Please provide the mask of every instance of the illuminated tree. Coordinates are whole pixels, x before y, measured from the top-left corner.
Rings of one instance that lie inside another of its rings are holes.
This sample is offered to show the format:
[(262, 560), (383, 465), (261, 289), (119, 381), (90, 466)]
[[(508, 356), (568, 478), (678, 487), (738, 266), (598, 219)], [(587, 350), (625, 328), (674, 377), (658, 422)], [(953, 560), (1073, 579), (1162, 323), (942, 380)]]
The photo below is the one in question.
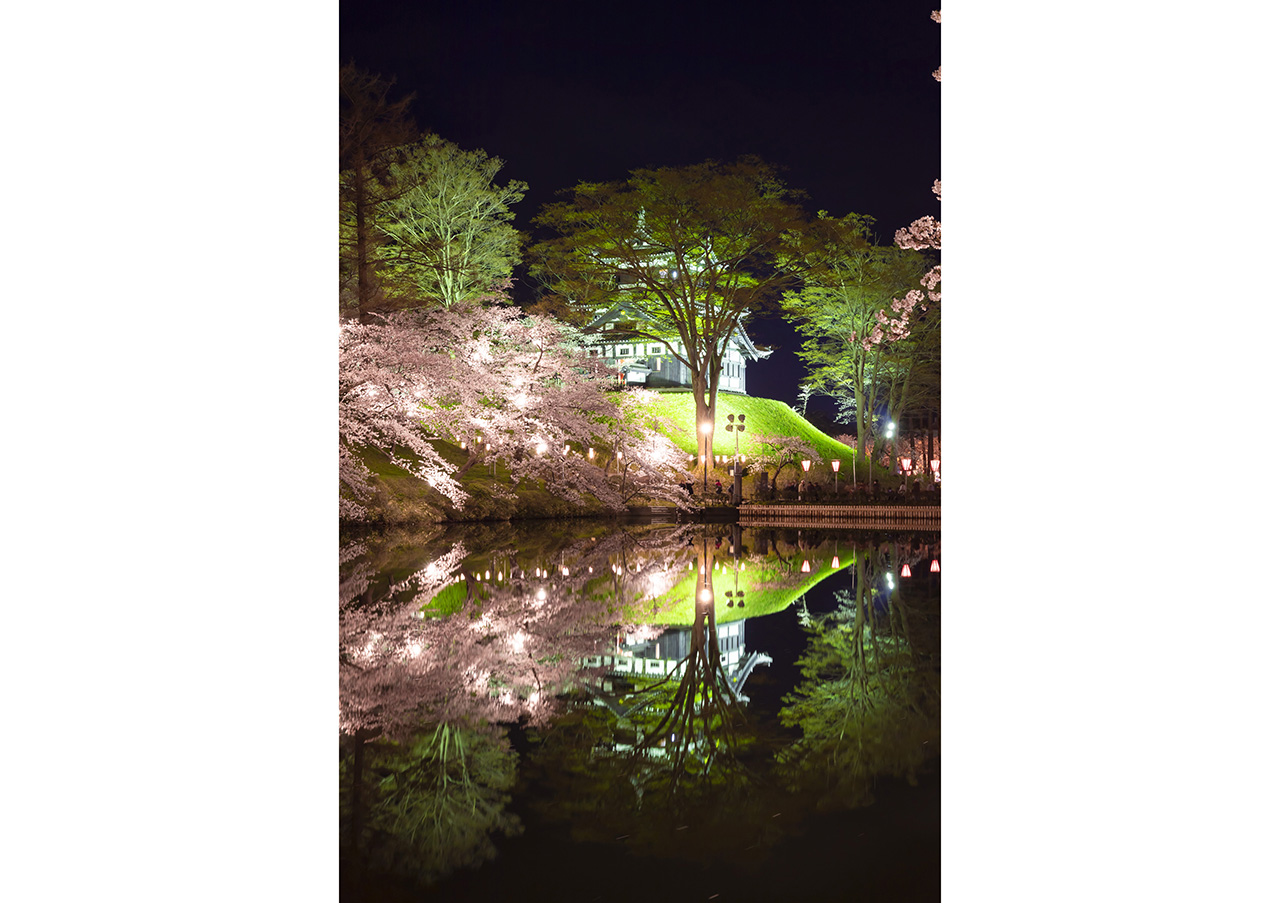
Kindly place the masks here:
[(495, 179), (504, 162), (479, 150), (467, 151), (434, 134), (429, 134), (403, 148), (389, 167), (389, 180), (398, 187), (397, 195), (387, 203), (379, 225), (387, 240), (380, 251), (401, 291), (423, 303), (448, 307), (467, 301), (491, 297), (508, 283), (519, 257), (520, 235), (510, 223), (514, 215), (510, 207), (522, 198), (528, 185), (514, 180), (500, 186)]
[[(628, 416), (625, 406), (639, 404), (640, 398), (618, 398), (601, 367), (584, 353), (579, 332), (546, 316), (526, 316), (515, 307), (462, 304), (446, 309), (395, 312), (370, 325), (349, 320), (341, 325), (339, 339), (339, 444), (342, 517), (355, 520), (366, 517), (374, 490), (368, 470), (358, 457), (360, 448), (380, 449), (398, 467), (424, 482), (450, 505), (461, 506), (467, 497), (456, 476), (481, 461), (502, 460), (514, 481), (545, 480), (548, 490), (574, 502), (591, 496), (608, 508), (622, 509), (628, 491), (687, 505), (675, 477), (683, 458), (672, 443)], [(460, 469), (447, 463), (434, 444), (440, 441), (458, 444), (468, 441), (470, 459)], [(598, 465), (601, 457), (615, 459), (620, 451), (628, 468), (625, 478)], [(494, 485), (495, 494), (513, 495), (510, 489)]]
[(744, 157), (733, 163), (708, 162), (692, 166), (633, 171), (625, 182), (581, 183), (570, 190), (568, 200), (547, 205), (534, 222), (559, 234), (534, 248), (535, 273), (569, 303), (595, 312), (624, 299), (638, 314), (635, 323), (619, 336), (663, 344), (671, 355), (690, 369), (697, 423), (715, 422), (715, 400), (723, 361), (731, 335), (749, 312), (777, 293), (784, 277), (769, 268), (783, 233), (798, 222), (799, 213), (774, 169), (756, 158)]
[(413, 138), (415, 129), (407, 111), (413, 95), (393, 102), (387, 97), (393, 83), (348, 64), (340, 68), (340, 117), (339, 150), (340, 184), (340, 291), (340, 315), (364, 318), (384, 301), (383, 271), (378, 252), (384, 236), (377, 226), (386, 207), (399, 193), (389, 174), (401, 146)]
[(853, 214), (838, 219), (821, 212), (816, 220), (788, 235), (787, 265), (801, 281), (801, 288), (784, 294), (783, 312), (805, 339), (798, 357), (807, 365), (811, 385), (838, 401), (838, 421), (854, 423), (858, 459), (876, 458), (875, 445), (880, 421), (895, 419), (904, 408), (926, 402), (929, 388), (936, 389), (936, 381), (927, 378), (939, 361), (937, 306), (914, 296), (897, 297), (929, 267), (931, 261), (915, 251), (871, 244), (871, 218)]

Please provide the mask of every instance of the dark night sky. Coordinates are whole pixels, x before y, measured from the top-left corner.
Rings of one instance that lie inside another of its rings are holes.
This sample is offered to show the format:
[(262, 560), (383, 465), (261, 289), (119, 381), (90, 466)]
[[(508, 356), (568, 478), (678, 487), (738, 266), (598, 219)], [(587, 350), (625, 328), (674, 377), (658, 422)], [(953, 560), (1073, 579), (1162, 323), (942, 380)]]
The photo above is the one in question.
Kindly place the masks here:
[[(397, 90), (416, 92), (414, 112), (419, 124), (467, 148), (480, 148), (507, 161), (501, 177), (526, 181), (530, 190), (517, 208), (517, 226), (525, 230), (540, 207), (576, 182), (621, 179), (634, 167), (678, 165), (753, 153), (782, 168), (787, 184), (808, 194), (808, 209), (874, 215), (881, 241), (890, 242), (894, 230), (925, 214), (940, 215), (931, 187), (940, 174), (940, 86), (930, 75), (940, 62), (940, 27), (928, 17), (937, 0), (794, 4), (655, 3), (606, 5), (572, 0), (553, 2), (396, 3), (389, 0), (344, 0), (340, 7), (340, 59), (396, 79)], [(770, 360), (753, 365), (748, 377), (751, 393), (793, 403), (803, 371), (795, 357), (796, 334), (780, 320), (760, 317), (749, 328), (756, 342), (778, 347)]]

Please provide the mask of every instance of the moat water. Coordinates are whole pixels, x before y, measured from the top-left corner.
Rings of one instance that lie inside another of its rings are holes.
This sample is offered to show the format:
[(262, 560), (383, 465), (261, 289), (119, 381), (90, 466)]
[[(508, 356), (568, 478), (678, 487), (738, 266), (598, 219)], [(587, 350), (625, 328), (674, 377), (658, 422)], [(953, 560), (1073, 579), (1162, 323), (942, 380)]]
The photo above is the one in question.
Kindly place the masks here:
[(935, 900), (940, 895), (940, 534), (561, 521), (466, 526), (369, 539), (343, 547), (340, 569), (341, 719), (339, 777), (343, 900), (679, 900)]

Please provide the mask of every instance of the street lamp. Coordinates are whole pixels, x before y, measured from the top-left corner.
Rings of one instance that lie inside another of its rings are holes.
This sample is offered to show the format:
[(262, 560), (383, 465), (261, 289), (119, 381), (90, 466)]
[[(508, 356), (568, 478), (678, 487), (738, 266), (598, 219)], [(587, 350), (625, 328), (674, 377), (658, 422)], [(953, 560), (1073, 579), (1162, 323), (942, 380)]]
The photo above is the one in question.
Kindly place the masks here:
[(745, 430), (745, 414), (737, 414), (737, 424), (734, 423), (734, 415), (730, 414), (725, 429), (733, 433), (735, 438), (735, 445), (733, 473), (734, 478), (733, 489), (733, 504), (737, 505), (741, 503), (741, 470), (739, 450), (739, 433)]

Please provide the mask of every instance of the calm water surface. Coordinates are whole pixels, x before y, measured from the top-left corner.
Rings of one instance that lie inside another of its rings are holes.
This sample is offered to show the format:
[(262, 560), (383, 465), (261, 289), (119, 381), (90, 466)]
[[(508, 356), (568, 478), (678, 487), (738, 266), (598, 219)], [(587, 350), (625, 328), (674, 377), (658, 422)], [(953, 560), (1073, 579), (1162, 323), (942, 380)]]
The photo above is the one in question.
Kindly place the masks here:
[(886, 533), (564, 521), (470, 526), (366, 539), (343, 547), (340, 572), (341, 721), (339, 786), (343, 900), (535, 900), (933, 900), (939, 897), (940, 546), (938, 533)]

